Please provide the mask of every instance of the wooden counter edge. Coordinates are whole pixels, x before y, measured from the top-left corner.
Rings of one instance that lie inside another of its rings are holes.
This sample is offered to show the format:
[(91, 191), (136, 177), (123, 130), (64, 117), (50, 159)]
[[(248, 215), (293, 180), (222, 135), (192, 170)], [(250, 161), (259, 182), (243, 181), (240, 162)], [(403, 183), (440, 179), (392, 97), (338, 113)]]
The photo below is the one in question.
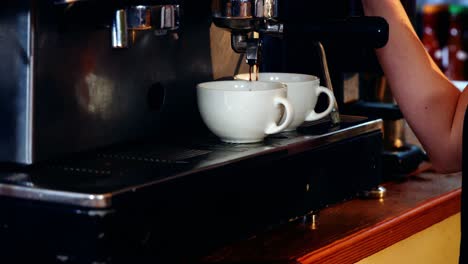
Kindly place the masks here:
[(371, 227), (359, 231), (354, 234), (340, 240), (335, 241), (329, 245), (298, 258), (297, 262), (302, 264), (317, 263), (336, 263), (343, 264), (356, 262), (380, 251), (387, 247), (392, 245), (437, 223), (459, 212), (461, 204), (461, 188), (457, 189), (435, 198), (429, 200), (419, 206), (389, 220), (378, 223)]

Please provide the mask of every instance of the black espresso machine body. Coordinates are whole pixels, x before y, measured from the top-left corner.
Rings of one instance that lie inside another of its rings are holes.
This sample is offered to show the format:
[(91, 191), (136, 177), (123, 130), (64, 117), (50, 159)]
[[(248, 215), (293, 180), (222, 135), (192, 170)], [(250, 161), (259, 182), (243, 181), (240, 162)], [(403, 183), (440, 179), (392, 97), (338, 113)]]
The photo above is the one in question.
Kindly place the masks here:
[[(0, 243), (5, 262), (78, 263), (195, 263), (198, 257), (227, 243), (252, 236), (291, 221), (298, 221), (328, 205), (350, 199), (378, 187), (382, 180), (382, 120), (343, 115), (338, 125), (327, 119), (305, 124), (296, 131), (274, 135), (257, 144), (225, 144), (206, 130), (198, 114), (195, 89), (197, 83), (246, 72), (244, 57), (231, 51), (231, 34), (212, 24), (211, 1), (82, 1), (6, 1), (0, 12), (1, 55), (7, 63), (1, 77), (2, 120), (7, 124), (2, 132), (0, 161), (33, 165), (27, 166), (12, 166), (2, 163), (0, 170), (0, 211), (9, 213), (0, 214)], [(261, 65), (265, 70), (276, 65), (267, 51), (270, 45), (266, 42)], [(286, 64), (277, 71), (298, 72)], [(141, 5), (151, 5), (149, 13), (141, 13)], [(156, 24), (148, 23), (147, 16), (155, 17)], [(289, 44), (286, 36), (274, 40)], [(307, 6), (310, 0), (291, 3)]]

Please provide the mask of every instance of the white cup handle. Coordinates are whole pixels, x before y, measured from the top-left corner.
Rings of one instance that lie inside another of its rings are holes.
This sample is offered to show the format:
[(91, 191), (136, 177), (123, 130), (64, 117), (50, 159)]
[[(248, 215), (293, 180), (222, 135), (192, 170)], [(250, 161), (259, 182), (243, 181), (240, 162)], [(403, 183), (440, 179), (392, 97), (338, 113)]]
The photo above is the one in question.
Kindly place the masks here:
[(320, 94), (320, 93), (324, 93), (328, 96), (329, 102), (329, 104), (326, 110), (320, 113), (316, 113), (316, 112), (313, 108), (311, 111), (307, 116), (305, 120), (308, 121), (312, 121), (317, 120), (323, 118), (329, 114), (332, 110), (334, 105), (335, 99), (333, 92), (329, 89), (325, 87), (319, 86), (316, 90), (316, 94), (317, 98)]
[(282, 124), (278, 125), (275, 123), (269, 125), (265, 131), (266, 134), (275, 134), (280, 132), (285, 129), (292, 123), (294, 115), (294, 111), (292, 106), (289, 101), (285, 98), (281, 97), (275, 97), (274, 100), (275, 105), (283, 105), (285, 109), (284, 120)]

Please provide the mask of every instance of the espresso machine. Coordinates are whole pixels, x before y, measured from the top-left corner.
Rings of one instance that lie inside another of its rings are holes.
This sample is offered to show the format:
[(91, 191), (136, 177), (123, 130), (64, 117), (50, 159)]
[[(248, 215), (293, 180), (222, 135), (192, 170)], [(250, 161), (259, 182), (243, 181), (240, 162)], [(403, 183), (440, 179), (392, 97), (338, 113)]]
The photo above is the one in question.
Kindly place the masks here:
[[(4, 2), (0, 13), (0, 54), (3, 70), (0, 76), (1, 119), (4, 123), (0, 137), (0, 220), (0, 244), (5, 261), (59, 263), (195, 263), (198, 256), (223, 245), (307, 216), (325, 206), (356, 197), (362, 193), (382, 195), (379, 185), (382, 181), (382, 120), (341, 114), (340, 104), (336, 104), (332, 117), (316, 122), (306, 123), (297, 131), (272, 135), (260, 144), (227, 144), (212, 135), (202, 122), (197, 109), (195, 87), (197, 83), (222, 78), (248, 69), (250, 65), (258, 65), (261, 71), (279, 66), (281, 71), (289, 71), (288, 64), (276, 61), (316, 52), (320, 56), (308, 62), (321, 72), (323, 81), (332, 90), (334, 71), (327, 67), (332, 52), (324, 53), (329, 45), (340, 45), (351, 35), (362, 36), (357, 46), (371, 49), (384, 45), (388, 34), (385, 21), (379, 18), (318, 17), (312, 21), (306, 18), (291, 20), (296, 9), (313, 1), (239, 0), (140, 0), (117, 1), (105, 0), (23, 0)], [(288, 58), (274, 50), (280, 45), (289, 52), (298, 47), (301, 36), (314, 43)], [(315, 9), (320, 10), (322, 4), (315, 3)]]

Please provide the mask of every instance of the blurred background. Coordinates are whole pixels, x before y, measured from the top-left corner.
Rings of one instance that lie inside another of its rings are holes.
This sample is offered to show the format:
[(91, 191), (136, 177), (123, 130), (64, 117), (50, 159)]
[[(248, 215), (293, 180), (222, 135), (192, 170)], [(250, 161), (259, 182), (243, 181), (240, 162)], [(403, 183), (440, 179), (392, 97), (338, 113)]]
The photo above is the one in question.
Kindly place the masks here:
[(456, 86), (462, 89), (468, 84), (468, 53), (468, 0), (417, 0), (415, 11), (415, 27), (426, 49), (439, 67), (445, 74)]

